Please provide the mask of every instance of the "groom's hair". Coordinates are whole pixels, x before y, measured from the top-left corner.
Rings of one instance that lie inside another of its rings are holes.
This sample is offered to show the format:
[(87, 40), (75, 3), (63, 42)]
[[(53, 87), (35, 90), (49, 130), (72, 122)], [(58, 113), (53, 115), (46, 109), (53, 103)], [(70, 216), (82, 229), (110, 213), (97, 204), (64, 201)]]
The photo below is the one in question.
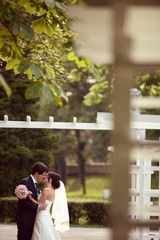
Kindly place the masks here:
[(33, 165), (31, 174), (33, 175), (37, 172), (39, 174), (44, 174), (42, 173), (46, 172), (48, 173), (48, 169), (46, 165), (41, 162), (37, 162)]

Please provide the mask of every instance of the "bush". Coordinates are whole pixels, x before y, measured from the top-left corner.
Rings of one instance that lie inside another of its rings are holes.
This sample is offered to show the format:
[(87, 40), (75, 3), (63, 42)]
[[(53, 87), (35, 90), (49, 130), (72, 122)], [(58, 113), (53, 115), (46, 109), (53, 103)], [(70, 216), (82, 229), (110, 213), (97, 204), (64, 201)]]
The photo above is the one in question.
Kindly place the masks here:
[(87, 215), (86, 219), (88, 224), (92, 225), (96, 224), (101, 225), (107, 225), (107, 222), (109, 225), (109, 218), (108, 214), (109, 215), (106, 211), (106, 205), (105, 203), (89, 202), (90, 203), (86, 202), (88, 203), (84, 203), (84, 208), (86, 212), (86, 217)]
[(85, 219), (85, 224), (88, 225), (96, 225), (109, 226), (111, 221), (110, 218), (110, 204), (109, 204), (102, 202), (69, 202), (68, 205), (69, 209), (70, 221), (71, 224), (78, 224), (80, 223), (80, 219), (83, 218)]
[(15, 222), (16, 212), (17, 206), (17, 202), (18, 202), (16, 198), (0, 198), (0, 222), (4, 222), (3, 223), (7, 221), (8, 219), (9, 221), (10, 222)]
[(69, 202), (68, 205), (69, 212), (70, 222), (72, 224), (79, 224), (79, 220), (83, 215), (83, 205), (82, 203), (74, 202)]
[[(110, 225), (110, 204), (109, 204), (102, 202), (68, 202), (69, 213), (70, 219), (70, 224), (74, 224), (76, 225), (80, 224), (80, 219), (84, 218), (83, 219), (83, 224), (86, 225), (98, 225), (105, 226)], [(0, 198), (0, 222), (4, 223), (5, 222), (7, 221), (11, 222), (15, 222), (17, 203), (17, 198)]]

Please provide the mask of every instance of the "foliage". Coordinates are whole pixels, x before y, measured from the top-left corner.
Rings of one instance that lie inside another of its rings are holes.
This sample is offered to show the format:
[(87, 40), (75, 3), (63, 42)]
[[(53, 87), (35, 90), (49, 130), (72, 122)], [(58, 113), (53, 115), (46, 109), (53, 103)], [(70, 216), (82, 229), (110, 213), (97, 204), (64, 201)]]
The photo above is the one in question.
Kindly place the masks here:
[(160, 96), (160, 71), (158, 71), (154, 72), (142, 73), (138, 75), (137, 76), (135, 80), (136, 85), (141, 92), (143, 96)]
[[(1, 196), (9, 196), (14, 194), (14, 190), (19, 181), (30, 174), (32, 165), (37, 161), (41, 161), (50, 166), (50, 163), (53, 162), (53, 158), (50, 154), (50, 149), (57, 145), (59, 140), (58, 135), (53, 135), (52, 131), (50, 130), (28, 129), (6, 129), (1, 128), (0, 131), (0, 188)], [(18, 78), (14, 79), (11, 72), (5, 73), (10, 85), (13, 87), (14, 94), (8, 99), (4, 92), (0, 92), (0, 118), (3, 119), (3, 115), (8, 115), (10, 120), (25, 120), (26, 114), (31, 115), (33, 120), (36, 119), (38, 112), (38, 106), (37, 101), (35, 104), (35, 100), (24, 100), (24, 93), (25, 89), (28, 84), (28, 80), (25, 79), (23, 75)]]
[[(110, 215), (109, 206), (107, 209), (105, 208), (109, 205), (104, 204), (106, 203), (93, 202), (92, 204), (88, 202), (86, 204), (86, 201), (83, 205), (86, 215), (86, 220), (89, 225), (92, 225), (96, 224), (108, 226), (108, 225), (110, 222), (109, 217), (110, 219)], [(106, 211), (107, 210), (109, 211)]]
[[(154, 72), (144, 72), (137, 75), (135, 79), (135, 85), (141, 92), (143, 97), (144, 96), (149, 96), (153, 97), (156, 96), (160, 96), (160, 71), (158, 70)], [(160, 135), (160, 131), (158, 130), (147, 130), (147, 139), (151, 139), (158, 140)], [(160, 110), (158, 109), (141, 109), (141, 113), (148, 114), (160, 115)]]
[[(78, 122), (96, 122), (96, 118), (97, 112), (111, 111), (112, 101), (111, 99), (113, 87), (113, 81), (111, 78), (110, 68), (103, 66), (99, 66), (95, 65), (95, 70), (100, 77), (100, 83), (102, 82), (108, 86), (107, 89), (101, 89), (101, 95), (103, 96), (100, 102), (94, 102), (91, 98), (87, 96), (94, 83), (97, 87), (98, 83), (98, 79), (86, 68), (78, 69), (75, 64), (71, 66), (68, 63), (68, 70), (70, 73), (69, 77), (69, 81), (65, 82), (63, 86), (69, 100), (68, 104), (64, 104), (63, 107), (54, 107), (53, 105), (43, 102), (40, 109), (39, 120), (47, 121), (46, 116), (51, 115), (55, 116), (55, 121), (65, 122), (73, 120), (73, 117), (77, 117)], [(86, 146), (83, 154), (85, 158), (89, 157), (93, 157), (93, 159), (104, 159), (106, 156), (106, 145), (109, 144), (110, 134), (103, 131), (81, 131), (81, 137), (80, 141)], [(78, 144), (78, 140), (76, 134), (74, 130), (61, 130), (57, 132), (59, 132), (61, 136), (61, 146), (59, 151), (64, 151), (66, 155), (66, 158), (77, 158), (75, 149), (77, 149)], [(93, 104), (86, 104), (85, 98), (91, 103)]]
[(112, 67), (111, 67), (104, 65), (96, 64), (96, 68), (98, 75), (99, 73), (99, 78), (89, 78), (88, 81), (90, 81), (92, 84), (90, 88), (89, 87), (89, 91), (84, 97), (84, 103), (88, 106), (90, 106), (94, 104), (98, 104), (104, 101), (104, 98), (107, 103), (107, 109), (105, 109), (110, 111), (112, 107), (112, 98), (111, 98), (113, 91), (114, 75), (112, 71)]
[(15, 222), (16, 216), (17, 202), (17, 198), (0, 198), (0, 222), (3, 223), (4, 223), (8, 218), (10, 222)]
[[(46, 104), (43, 100), (43, 105), (41, 105), (40, 116), (40, 120), (47, 120), (45, 116), (51, 115), (55, 116), (56, 120), (61, 122), (72, 121), (73, 117), (76, 116), (79, 122), (95, 122), (96, 118), (97, 112), (104, 112), (111, 109), (112, 101), (111, 102), (112, 88), (112, 81), (113, 83), (111, 70), (109, 67), (97, 65), (98, 64), (94, 65), (94, 73), (86, 67), (78, 69), (75, 64), (69, 65), (68, 63), (67, 68), (70, 73), (69, 77), (69, 81), (65, 82), (63, 86), (69, 100), (68, 105), (64, 104), (63, 108), (58, 107), (54, 107), (50, 104)], [(107, 157), (107, 145), (109, 145), (110, 137), (110, 133), (106, 133), (105, 131), (95, 131), (83, 130), (79, 131), (71, 130), (61, 130), (57, 132), (61, 135), (61, 144), (59, 149), (56, 150), (59, 152), (63, 152), (65, 157), (69, 161), (75, 161), (79, 163), (80, 171), (80, 176), (84, 192), (85, 194), (84, 183), (85, 178), (84, 169), (84, 164), (87, 160), (90, 161), (106, 161)], [(99, 101), (97, 97), (98, 91), (101, 91), (101, 96), (103, 96)], [(97, 102), (93, 100), (90, 96), (87, 96), (89, 92), (93, 95)], [(94, 89), (94, 92), (91, 90)], [(97, 77), (96, 79), (95, 74)]]
[[(7, 70), (12, 69), (15, 74), (24, 73), (30, 81), (30, 84), (25, 93), (26, 99), (36, 98), (41, 96), (45, 97), (48, 101), (55, 101), (56, 104), (62, 105), (62, 98), (68, 101), (67, 97), (63, 89), (62, 85), (69, 75), (65, 66), (67, 61), (74, 61), (79, 68), (88, 66), (91, 72), (95, 71), (89, 59), (80, 59), (76, 56), (72, 47), (72, 41), (76, 34), (71, 31), (69, 25), (71, 20), (64, 14), (67, 6), (76, 2), (75, 0), (15, 0), (0, 0), (1, 7), (0, 12), (0, 65)], [(2, 74), (0, 74), (0, 84), (4, 89), (9, 97), (11, 96), (12, 90)]]
[[(69, 213), (70, 219), (70, 224), (72, 224), (79, 225), (82, 217), (84, 219), (83, 224), (86, 225), (94, 225), (109, 226), (110, 224), (110, 208), (111, 208), (110, 204), (105, 203), (89, 202), (88, 203), (84, 202), (68, 202)], [(0, 222), (5, 222), (8, 218), (11, 222), (15, 222), (16, 211), (17, 199), (13, 198), (0, 198)]]
[(83, 215), (83, 205), (82, 203), (72, 202), (69, 204), (68, 205), (69, 211), (70, 223), (73, 224), (79, 224), (79, 220)]

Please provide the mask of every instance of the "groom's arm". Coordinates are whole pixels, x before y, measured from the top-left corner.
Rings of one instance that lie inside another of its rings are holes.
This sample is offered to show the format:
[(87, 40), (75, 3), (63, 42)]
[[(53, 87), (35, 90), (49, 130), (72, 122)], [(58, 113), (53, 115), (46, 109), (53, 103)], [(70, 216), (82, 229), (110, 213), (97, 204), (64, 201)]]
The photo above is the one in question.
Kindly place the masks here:
[[(28, 197), (25, 199), (19, 199), (19, 203), (21, 207), (29, 210), (36, 211), (37, 211), (38, 207), (38, 203), (35, 203), (31, 202), (29, 198)], [(22, 184), (26, 186), (28, 190), (30, 190), (28, 184), (27, 180), (25, 179), (23, 179), (20, 184)]]
[(31, 202), (28, 198), (28, 197), (25, 199), (19, 199), (19, 205), (23, 208), (34, 211), (37, 211), (38, 207), (38, 204)]
[[(28, 196), (26, 199), (17, 199), (19, 200), (19, 204), (21, 207), (22, 208), (33, 211), (37, 212), (39, 210), (45, 210), (47, 206), (47, 204), (45, 203), (38, 203), (40, 204), (32, 202), (29, 198)], [(30, 190), (28, 186), (27, 186), (28, 184), (26, 180), (27, 179), (23, 179), (20, 184), (22, 184), (26, 186), (28, 190)]]

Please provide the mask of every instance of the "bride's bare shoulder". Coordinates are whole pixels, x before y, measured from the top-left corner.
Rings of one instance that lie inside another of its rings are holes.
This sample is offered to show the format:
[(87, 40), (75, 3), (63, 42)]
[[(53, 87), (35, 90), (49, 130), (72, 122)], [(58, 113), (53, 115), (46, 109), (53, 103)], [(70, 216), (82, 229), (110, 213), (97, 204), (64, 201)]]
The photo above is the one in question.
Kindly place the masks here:
[(54, 200), (55, 194), (54, 190), (51, 188), (47, 187), (43, 189), (43, 195), (45, 199), (52, 201)]
[(43, 190), (44, 193), (53, 193), (55, 191), (51, 188), (47, 187), (46, 186)]

